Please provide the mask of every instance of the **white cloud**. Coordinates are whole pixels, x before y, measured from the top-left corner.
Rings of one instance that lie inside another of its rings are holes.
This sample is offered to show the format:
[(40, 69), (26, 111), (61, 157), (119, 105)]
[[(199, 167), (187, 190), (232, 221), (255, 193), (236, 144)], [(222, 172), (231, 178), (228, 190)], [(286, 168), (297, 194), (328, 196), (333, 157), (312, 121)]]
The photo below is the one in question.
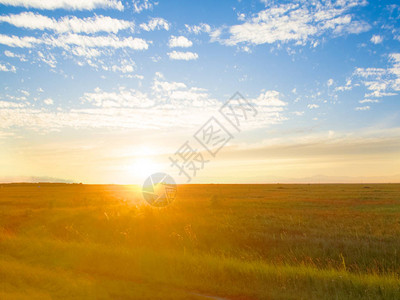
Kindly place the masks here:
[(364, 106), (360, 107), (356, 107), (355, 110), (360, 111), (370, 110), (370, 106)]
[[(113, 128), (118, 129), (133, 128), (137, 129), (144, 128), (175, 128), (180, 127), (184, 128), (201, 126), (210, 116), (210, 112), (218, 110), (223, 103), (212, 98), (204, 88), (191, 87), (181, 82), (170, 82), (156, 75), (151, 93), (144, 93), (137, 90), (124, 87), (110, 91), (105, 91), (99, 88), (84, 94), (81, 98), (81, 102), (86, 103), (85, 108), (60, 109), (56, 111), (50, 110), (44, 107), (36, 108), (32, 106), (26, 107), (24, 103), (19, 103), (8, 104), (11, 102), (0, 103), (0, 119), (5, 120), (0, 123), (0, 128), (18, 127), (41, 132), (47, 132), (60, 130), (64, 128)], [(258, 114), (254, 120), (247, 120), (244, 128), (260, 128), (286, 120), (281, 114), (283, 106), (271, 106), (269, 102), (266, 106), (257, 105)], [(265, 94), (277, 95), (274, 90)]]
[(327, 82), (327, 86), (329, 87), (333, 85), (334, 84), (334, 80), (333, 79), (329, 79)]
[(10, 47), (30, 48), (34, 46), (36, 44), (41, 44), (43, 41), (34, 37), (20, 37), (12, 35), (13, 36), (9, 36), (1, 34), (0, 35), (0, 44), (6, 45)]
[[(0, 101), (0, 109), (9, 108), (22, 108), (26, 106), (24, 103), (18, 103), (7, 101)], [(1, 109), (0, 111), (1, 113)]]
[(304, 115), (304, 111), (295, 111), (291, 113), (295, 115), (297, 116), (301, 116)]
[(207, 33), (211, 32), (211, 28), (210, 25), (203, 23), (202, 23), (198, 25), (192, 25), (192, 26), (185, 24), (185, 26), (188, 32), (190, 33), (199, 34), (203, 32)]
[(161, 60), (161, 56), (157, 55), (153, 56), (152, 55), (151, 59), (153, 62), (157, 62)]
[(164, 77), (161, 73), (157, 72), (155, 76), (154, 82), (152, 88), (154, 100), (155, 98), (157, 102), (166, 105), (171, 105), (174, 107), (183, 109), (183, 107), (190, 108), (198, 108), (200, 107), (205, 108), (209, 107), (211, 111), (217, 108), (219, 104), (216, 100), (211, 98), (206, 89), (195, 87), (188, 87), (185, 83), (179, 82), (170, 82), (166, 81)]
[(155, 92), (160, 92), (167, 93), (181, 89), (184, 89), (188, 87), (183, 83), (179, 82), (173, 82), (161, 81), (158, 79), (162, 79), (165, 77), (161, 77), (161, 75), (156, 73), (156, 78), (154, 82), (154, 84), (152, 88)]
[(50, 37), (45, 35), (40, 38), (30, 37), (23, 37), (0, 35), (0, 43), (11, 47), (32, 48), (34, 45), (43, 44), (53, 47), (69, 48), (67, 46), (75, 46), (91, 48), (102, 47), (107, 47), (116, 49), (121, 48), (130, 48), (136, 50), (144, 50), (148, 49), (148, 45), (146, 41), (140, 38), (135, 38), (129, 37), (121, 39), (114, 35), (100, 36), (91, 36), (75, 34), (66, 34), (55, 37), (50, 35)]
[[(241, 124), (241, 129), (248, 129), (261, 128), (266, 127), (272, 124), (276, 124), (288, 119), (282, 115), (285, 109), (288, 104), (282, 100), (282, 94), (275, 90), (268, 90), (260, 93), (258, 97), (248, 100), (253, 106), (256, 110), (257, 114), (251, 118), (248, 118), (244, 124)], [(252, 114), (249, 110), (249, 116)]]
[(101, 53), (99, 50), (91, 48), (80, 47), (76, 47), (72, 49), (72, 53), (76, 56), (80, 56), (88, 58), (92, 58), (101, 55)]
[(53, 105), (54, 103), (54, 101), (50, 98), (48, 98), (43, 101), (46, 105)]
[[(0, 129), (13, 127), (24, 128), (41, 132), (57, 131), (66, 128), (113, 128), (117, 129), (132, 128), (138, 129), (143, 128), (158, 128), (197, 127), (203, 124), (210, 116), (210, 112), (217, 111), (223, 103), (211, 97), (207, 90), (199, 87), (190, 86), (182, 82), (167, 81), (161, 73), (156, 73), (150, 93), (145, 93), (132, 88), (122, 87), (107, 91), (100, 88), (85, 93), (80, 97), (81, 103), (77, 106), (67, 109), (52, 110), (49, 106), (54, 105), (53, 99), (48, 98), (42, 101), (43, 107), (39, 102), (27, 103), (25, 97), (14, 97), (7, 95), (8, 101), (0, 102), (0, 118), (5, 121), (0, 123)], [(285, 120), (281, 113), (286, 105), (280, 98), (280, 93), (276, 91), (267, 91), (262, 93), (257, 98), (248, 100), (257, 107), (258, 113), (254, 120), (249, 120), (243, 128), (259, 128)]]
[(364, 99), (359, 101), (360, 104), (367, 103), (379, 103), (380, 101), (376, 99)]
[(81, 100), (84, 102), (88, 102), (98, 107), (109, 108), (115, 107), (138, 108), (150, 107), (154, 105), (154, 101), (150, 100), (146, 94), (136, 90), (132, 89), (121, 88), (118, 92), (105, 92), (99, 88), (95, 88), (94, 92), (85, 93)]
[(16, 58), (18, 59), (22, 62), (26, 62), (28, 61), (25, 56), (26, 55), (20, 54), (19, 54), (12, 52), (8, 50), (5, 50), (4, 53), (5, 56), (12, 58)]
[(211, 36), (212, 40), (216, 40), (227, 45), (236, 45), (240, 43), (258, 44), (271, 44), (277, 42), (286, 43), (292, 41), (297, 45), (302, 45), (316, 37), (330, 31), (336, 35), (340, 35), (346, 33), (358, 33), (369, 30), (370, 26), (362, 21), (353, 20), (352, 14), (346, 14), (352, 7), (365, 4), (365, 1), (352, 0), (354, 1), (338, 1), (333, 4), (329, 1), (325, 2), (311, 2), (313, 3), (301, 2), (288, 4), (272, 5), (256, 14), (251, 18), (242, 24), (231, 26), (227, 33), (229, 37), (225, 39), (221, 38), (222, 34), (222, 29), (214, 32)]
[(158, 5), (158, 2), (156, 2), (154, 3), (149, 0), (133, 0), (133, 7), (135, 12), (138, 13), (139, 13), (144, 10), (150, 10), (152, 9), (154, 5)]
[(336, 87), (335, 90), (336, 91), (343, 91), (341, 92), (345, 91), (350, 90), (354, 87), (352, 85), (352, 81), (353, 80), (349, 79), (347, 80), (345, 85)]
[(75, 34), (70, 34), (66, 35), (63, 35), (57, 38), (51, 38), (45, 41), (48, 44), (65, 48), (65, 45), (76, 45), (76, 46), (92, 48), (93, 47), (108, 47), (117, 49), (120, 48), (130, 48), (136, 50), (144, 50), (148, 49), (148, 45), (146, 41), (140, 38), (134, 38), (130, 37), (121, 39), (116, 36), (112, 35), (106, 36), (87, 36)]
[(387, 72), (387, 70), (383, 68), (357, 68), (354, 73), (355, 73), (355, 75), (365, 78), (372, 77), (380, 77), (384, 76)]
[(373, 35), (370, 40), (373, 44), (378, 44), (382, 42), (383, 41), (383, 37), (379, 35)]
[(135, 74), (129, 74), (122, 76), (128, 78), (133, 78), (141, 80), (145, 79), (144, 78), (144, 76), (143, 75)]
[(173, 51), (169, 53), (168, 54), (169, 58), (173, 60), (197, 60), (198, 58), (198, 54), (193, 52), (185, 52)]
[(11, 6), (21, 6), (26, 8), (30, 8), (50, 10), (60, 9), (73, 10), (92, 10), (96, 8), (105, 8), (116, 9), (121, 11), (125, 8), (120, 1), (114, 0), (64, 0), (0, 0), (0, 4)]
[(7, 50), (5, 52), (4, 50), (4, 55), (8, 57), (12, 57), (12, 58), (16, 57), (15, 53), (11, 52)]
[(48, 44), (64, 48), (65, 48), (65, 45), (74, 45), (82, 47), (86, 47), (90, 48), (95, 47), (108, 47), (117, 49), (120, 48), (129, 48), (137, 50), (143, 50), (148, 49), (148, 45), (144, 39), (138, 38), (134, 38), (130, 37), (121, 39), (116, 36), (111, 35), (107, 36), (87, 36), (75, 34), (69, 34), (67, 35), (62, 35), (57, 38), (52, 38), (45, 40), (47, 45)]
[(16, 70), (15, 66), (9, 65), (10, 64), (6, 65), (0, 63), (0, 71), (3, 72), (11, 72), (15, 73), (16, 71)]
[(393, 96), (397, 95), (397, 93), (389, 92), (383, 92), (379, 90), (375, 90), (369, 93), (367, 93), (363, 96), (368, 97), (375, 97), (380, 98), (382, 97)]
[(28, 100), (27, 99), (26, 96), (15, 96), (7, 94), (5, 98), (9, 100), (15, 101), (19, 101), (23, 102)]
[(288, 104), (287, 103), (279, 99), (280, 95), (279, 91), (271, 90), (260, 94), (254, 101), (254, 103), (258, 106), (285, 106)]
[(186, 47), (191, 47), (193, 44), (190, 40), (183, 36), (171, 36), (169, 41), (168, 45), (170, 48), (179, 47), (188, 48)]
[(388, 55), (388, 66), (385, 68), (357, 68), (354, 72), (353, 76), (361, 79), (361, 83), (370, 91), (364, 95), (367, 98), (378, 98), (388, 96), (392, 96), (397, 95), (400, 90), (400, 53), (392, 53)]
[(57, 20), (53, 18), (30, 12), (24, 12), (17, 15), (16, 14), (0, 16), (0, 22), (6, 22), (17, 27), (35, 30), (51, 30), (60, 33), (72, 32), (79, 33), (85, 33), (108, 32), (117, 33), (118, 31), (130, 28), (133, 29), (135, 23), (127, 21), (116, 19), (106, 16), (97, 16), (85, 18), (78, 18), (74, 16), (66, 16)]
[(159, 72), (155, 72), (155, 78), (165, 79), (164, 78), (164, 77), (163, 73)]
[(347, 24), (340, 25), (335, 28), (334, 33), (337, 34), (347, 33), (352, 34), (357, 34), (369, 31), (371, 28), (371, 26), (367, 23), (363, 21), (352, 21), (351, 23)]
[(252, 53), (252, 49), (251, 51), (250, 47), (246, 46), (242, 46), (244, 47), (241, 47), (241, 51), (242, 50), (247, 53)]
[(134, 62), (126, 60), (123, 60), (120, 66), (116, 65), (113, 65), (111, 68), (111, 70), (115, 72), (130, 73), (134, 72), (135, 68), (135, 66)]
[(151, 31), (163, 29), (168, 31), (170, 27), (169, 22), (162, 18), (152, 18), (148, 23), (144, 23), (140, 24), (140, 28), (141, 28), (146, 31)]
[(320, 108), (319, 107), (319, 105), (315, 104), (309, 104), (306, 106), (310, 109)]
[(221, 38), (222, 33), (222, 29), (220, 28), (218, 28), (214, 30), (209, 32), (210, 40), (212, 42), (218, 41), (223, 43), (223, 42)]
[(244, 13), (238, 13), (237, 16), (238, 20), (243, 21), (245, 20), (246, 16)]
[(57, 63), (57, 62), (54, 56), (50, 53), (46, 54), (46, 55), (41, 52), (42, 51), (38, 51), (37, 54), (37, 59), (45, 63), (51, 67), (51, 68), (55, 68)]

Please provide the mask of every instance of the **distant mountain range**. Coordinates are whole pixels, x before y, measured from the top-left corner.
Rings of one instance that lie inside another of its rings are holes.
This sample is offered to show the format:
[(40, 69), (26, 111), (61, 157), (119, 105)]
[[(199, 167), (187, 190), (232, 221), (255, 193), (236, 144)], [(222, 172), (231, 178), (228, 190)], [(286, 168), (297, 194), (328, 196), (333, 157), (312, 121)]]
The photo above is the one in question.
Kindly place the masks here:
[[(258, 179), (253, 182), (256, 183), (300, 183), (304, 184), (309, 183), (400, 183), (400, 174), (389, 176), (360, 177), (342, 176), (336, 176), (316, 175), (308, 177), (296, 178), (274, 177), (265, 178), (262, 182)], [(24, 182), (29, 183), (45, 182), (52, 183), (77, 183), (76, 181), (65, 179), (52, 177), (40, 176), (19, 176), (17, 177), (0, 177), (0, 183), (20, 183)], [(247, 183), (252, 183), (251, 179), (247, 179)], [(219, 182), (218, 178), (215, 178), (216, 183), (220, 183)], [(236, 183), (234, 182), (228, 182), (231, 183)], [(240, 183), (245, 183), (243, 182), (237, 182)]]
[(362, 177), (340, 176), (333, 176), (317, 175), (309, 177), (297, 178), (278, 178), (270, 182), (279, 183), (337, 183), (400, 183), (400, 174), (391, 176), (384, 176)]
[(59, 178), (43, 176), (36, 176), (38, 177), (32, 176), (17, 176), (13, 177), (0, 177), (0, 183), (19, 183), (23, 182), (30, 183), (42, 182), (55, 183), (76, 183), (74, 182), (76, 181)]

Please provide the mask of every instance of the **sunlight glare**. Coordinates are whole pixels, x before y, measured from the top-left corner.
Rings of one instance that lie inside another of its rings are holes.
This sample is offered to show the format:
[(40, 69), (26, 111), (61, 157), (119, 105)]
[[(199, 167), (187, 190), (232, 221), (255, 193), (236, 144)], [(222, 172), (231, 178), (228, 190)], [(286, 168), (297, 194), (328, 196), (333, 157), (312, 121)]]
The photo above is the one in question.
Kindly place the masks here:
[(149, 176), (154, 173), (158, 172), (160, 167), (155, 161), (150, 158), (146, 157), (138, 157), (130, 167), (129, 165), (129, 172), (134, 176), (137, 178), (143, 179)]

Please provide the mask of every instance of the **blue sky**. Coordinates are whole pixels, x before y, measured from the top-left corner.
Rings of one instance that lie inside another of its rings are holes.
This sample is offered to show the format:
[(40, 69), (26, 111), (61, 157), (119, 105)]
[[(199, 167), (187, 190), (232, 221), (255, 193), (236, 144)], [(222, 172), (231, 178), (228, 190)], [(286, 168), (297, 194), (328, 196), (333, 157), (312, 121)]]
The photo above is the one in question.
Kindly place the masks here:
[(160, 169), (173, 174), (167, 159), (209, 119), (238, 90), (259, 112), (195, 178), (193, 182), (219, 182), (388, 181), (399, 180), (400, 113), (400, 5), (395, 1), (370, 1), (350, 0), (328, 1), (211, 1), (91, 0), (85, 1), (41, 0), (0, 0), (0, 126), (0, 180), (5, 181), (60, 179), (91, 183), (141, 183), (150, 172)]

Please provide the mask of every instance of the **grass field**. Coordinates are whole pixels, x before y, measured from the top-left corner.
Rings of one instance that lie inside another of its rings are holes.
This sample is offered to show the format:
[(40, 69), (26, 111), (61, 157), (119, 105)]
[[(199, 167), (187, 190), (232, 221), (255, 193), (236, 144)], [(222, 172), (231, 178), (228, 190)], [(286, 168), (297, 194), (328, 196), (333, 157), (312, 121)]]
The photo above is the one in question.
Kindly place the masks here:
[(12, 184), (0, 186), (0, 299), (220, 299), (337, 299), (400, 299), (400, 185), (204, 185), (179, 186), (177, 199), (170, 206), (161, 209), (148, 206), (142, 199), (138, 188), (132, 186), (41, 184)]

